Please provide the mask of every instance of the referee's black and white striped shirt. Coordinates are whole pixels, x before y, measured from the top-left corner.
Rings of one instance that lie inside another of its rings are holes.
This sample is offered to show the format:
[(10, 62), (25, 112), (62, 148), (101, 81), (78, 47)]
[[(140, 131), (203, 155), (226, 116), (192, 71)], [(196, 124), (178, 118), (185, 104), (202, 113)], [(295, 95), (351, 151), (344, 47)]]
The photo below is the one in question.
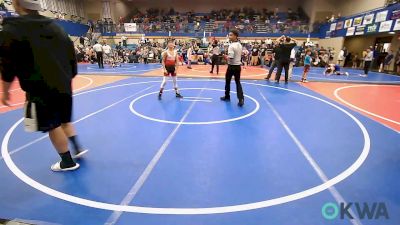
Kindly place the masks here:
[(228, 65), (241, 65), (241, 64), (242, 46), (240, 42), (236, 41), (238, 42), (234, 42), (230, 43), (228, 50)]

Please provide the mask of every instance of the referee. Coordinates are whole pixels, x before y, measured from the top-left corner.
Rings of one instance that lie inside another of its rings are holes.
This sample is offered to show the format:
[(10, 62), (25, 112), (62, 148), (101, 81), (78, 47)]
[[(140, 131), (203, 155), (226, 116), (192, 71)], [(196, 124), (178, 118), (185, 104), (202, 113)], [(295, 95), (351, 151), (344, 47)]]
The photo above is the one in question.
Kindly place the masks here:
[(99, 68), (101, 69), (103, 68), (104, 70), (104, 49), (102, 45), (100, 43), (96, 42), (95, 43), (94, 47), (93, 45), (93, 49), (96, 53), (96, 56), (98, 63)]
[(230, 44), (228, 50), (228, 68), (225, 76), (226, 80), (225, 87), (225, 96), (221, 97), (221, 101), (230, 101), (230, 85), (233, 75), (235, 78), (237, 92), (237, 96), (239, 100), (238, 104), (241, 108), (244, 104), (244, 96), (242, 86), (240, 82), (241, 68), (241, 64), (242, 46), (238, 39), (239, 34), (237, 30), (232, 30), (229, 34), (229, 39), (231, 43)]
[(71, 121), (72, 107), (72, 93), (71, 82), (77, 73), (77, 63), (73, 43), (65, 32), (52, 20), (42, 16), (37, 12), (41, 10), (40, 1), (24, 0), (13, 0), (15, 11), (21, 16), (13, 18), (6, 18), (3, 22), (3, 30), (0, 34), (0, 70), (4, 93), (1, 102), (9, 106), (10, 95), (9, 91), (11, 83), (17, 76), (22, 89), (26, 92), (25, 117), (25, 130), (33, 131), (49, 132), (50, 140), (62, 159), (50, 167), (54, 171), (61, 171), (76, 170), (80, 165), (73, 160), (68, 148), (68, 139), (70, 140), (76, 152), (75, 158), (81, 157), (88, 150), (83, 150), (79, 144)]

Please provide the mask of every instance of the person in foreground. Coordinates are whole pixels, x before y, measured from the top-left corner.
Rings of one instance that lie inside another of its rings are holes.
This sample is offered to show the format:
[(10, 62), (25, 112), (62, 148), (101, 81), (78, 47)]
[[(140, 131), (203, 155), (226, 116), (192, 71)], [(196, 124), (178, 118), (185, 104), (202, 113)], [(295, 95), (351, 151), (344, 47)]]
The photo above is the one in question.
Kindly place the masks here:
[(13, 18), (6, 18), (3, 22), (3, 30), (0, 34), (0, 69), (4, 93), (1, 100), (3, 104), (9, 106), (10, 95), (9, 91), (11, 83), (17, 76), (22, 89), (26, 92), (25, 115), (25, 130), (32, 132), (35, 131), (48, 132), (51, 141), (62, 160), (51, 166), (52, 171), (67, 171), (79, 169), (79, 164), (75, 162), (68, 148), (68, 139), (70, 140), (76, 153), (74, 158), (79, 158), (88, 151), (83, 149), (77, 139), (74, 127), (71, 123), (72, 109), (72, 90), (71, 83), (77, 72), (77, 65), (73, 43), (65, 32), (52, 20), (40, 15), (41, 6), (39, 1), (25, 0), (13, 0), (15, 11), (21, 16)]

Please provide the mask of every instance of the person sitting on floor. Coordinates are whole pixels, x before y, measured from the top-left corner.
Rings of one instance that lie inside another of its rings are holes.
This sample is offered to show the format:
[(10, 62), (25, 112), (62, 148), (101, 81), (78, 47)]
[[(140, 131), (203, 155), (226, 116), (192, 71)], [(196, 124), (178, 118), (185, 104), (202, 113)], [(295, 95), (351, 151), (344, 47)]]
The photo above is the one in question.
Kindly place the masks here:
[(349, 76), (349, 73), (347, 72), (341, 72), (340, 69), (341, 69), (339, 65), (337, 64), (329, 64), (326, 69), (324, 73), (325, 75), (329, 76), (333, 74), (338, 75), (344, 75)]

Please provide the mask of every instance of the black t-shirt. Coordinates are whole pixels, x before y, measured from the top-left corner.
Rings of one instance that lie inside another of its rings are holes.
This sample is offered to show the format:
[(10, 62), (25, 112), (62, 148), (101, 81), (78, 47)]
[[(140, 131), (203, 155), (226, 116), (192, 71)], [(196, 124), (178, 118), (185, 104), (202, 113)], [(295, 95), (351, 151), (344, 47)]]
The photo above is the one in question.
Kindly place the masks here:
[(252, 56), (258, 56), (259, 51), (258, 48), (253, 48), (252, 51)]
[(0, 71), (2, 75), (2, 80), (6, 82), (12, 82), (16, 75), (19, 79), (22, 89), (32, 96), (33, 95), (39, 96), (52, 91), (65, 94), (72, 94), (71, 82), (73, 77), (77, 74), (77, 64), (74, 47), (72, 42), (66, 33), (52, 20), (39, 15), (28, 15), (12, 18), (6, 18), (3, 22), (3, 30), (0, 34)]
[(261, 53), (261, 56), (265, 56), (266, 54), (267, 49), (266, 48), (262, 48), (260, 49)]
[(290, 57), (292, 49), (297, 45), (294, 43), (285, 44), (287, 43), (283, 44), (282, 44), (279, 46), (280, 50), (280, 58), (283, 62), (283, 60), (288, 61), (290, 60)]
[(278, 61), (280, 60), (281, 56), (281, 48), (278, 46), (274, 48), (272, 52), (274, 55), (275, 60)]

